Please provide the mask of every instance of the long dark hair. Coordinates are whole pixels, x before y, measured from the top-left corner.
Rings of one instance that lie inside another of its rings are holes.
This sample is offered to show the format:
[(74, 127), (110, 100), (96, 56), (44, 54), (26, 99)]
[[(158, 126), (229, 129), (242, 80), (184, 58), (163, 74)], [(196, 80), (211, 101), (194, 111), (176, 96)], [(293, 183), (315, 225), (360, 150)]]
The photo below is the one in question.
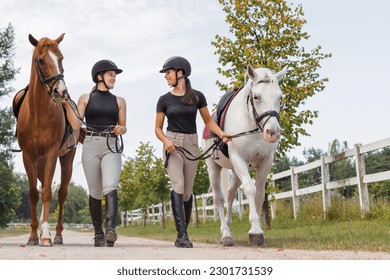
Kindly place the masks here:
[(183, 97), (181, 97), (180, 101), (182, 104), (191, 106), (199, 103), (199, 98), (192, 87), (191, 84), (190, 80), (187, 78), (185, 80), (185, 86), (186, 88), (185, 93)]

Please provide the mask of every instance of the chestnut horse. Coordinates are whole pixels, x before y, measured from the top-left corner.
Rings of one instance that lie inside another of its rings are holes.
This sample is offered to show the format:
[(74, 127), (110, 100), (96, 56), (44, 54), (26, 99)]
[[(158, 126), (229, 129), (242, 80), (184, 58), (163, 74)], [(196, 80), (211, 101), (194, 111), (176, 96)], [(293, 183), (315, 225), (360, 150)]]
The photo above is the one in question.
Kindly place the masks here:
[(29, 195), (31, 206), (31, 231), (27, 245), (39, 245), (38, 232), (37, 206), (39, 199), (39, 192), (37, 188), (37, 179), (41, 182), (42, 188), (41, 194), (42, 208), (40, 223), (40, 246), (53, 246), (50, 234), (49, 217), (50, 204), (52, 197), (52, 183), (58, 157), (61, 165), (61, 181), (58, 193), (59, 211), (54, 244), (63, 244), (62, 233), (63, 229), (62, 220), (68, 185), (72, 175), (73, 161), (76, 151), (75, 147), (79, 137), (79, 130), (69, 133), (64, 109), (60, 101), (64, 99), (70, 99), (64, 80), (62, 61), (63, 57), (59, 49), (59, 44), (63, 39), (64, 33), (55, 40), (43, 38), (38, 41), (30, 33), (29, 41), (35, 48), (33, 53), (29, 86), (19, 111), (17, 125), (17, 137), (22, 153), (23, 162), (28, 178), (30, 191)]

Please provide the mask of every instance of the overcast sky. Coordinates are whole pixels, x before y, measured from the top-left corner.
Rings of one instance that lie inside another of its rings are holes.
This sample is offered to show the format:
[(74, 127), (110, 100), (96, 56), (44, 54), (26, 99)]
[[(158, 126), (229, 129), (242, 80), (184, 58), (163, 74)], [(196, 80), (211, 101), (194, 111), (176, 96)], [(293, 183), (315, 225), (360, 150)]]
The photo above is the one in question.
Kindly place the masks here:
[[(91, 67), (97, 60), (109, 58), (125, 71), (117, 77), (117, 83), (113, 93), (124, 97), (127, 102), (127, 121), (128, 131), (124, 138), (125, 142), (124, 157), (132, 157), (141, 142), (150, 142), (156, 149), (156, 155), (161, 155), (161, 145), (154, 134), (155, 107), (158, 97), (169, 90), (162, 74), (158, 73), (165, 60), (174, 55), (184, 56), (191, 62), (193, 70), (191, 77), (193, 87), (205, 93), (210, 107), (223, 95), (215, 84), (216, 79), (224, 79), (217, 73), (218, 57), (214, 55), (215, 48), (210, 44), (216, 34), (228, 35), (228, 26), (225, 22), (225, 16), (218, 1), (210, 0), (149, 0), (113, 1), (89, 0), (42, 0), (38, 1), (26, 0), (0, 1), (0, 28), (4, 29), (10, 22), (15, 28), (16, 57), (14, 64), (22, 69), (12, 84), (15, 91), (27, 86), (33, 48), (27, 39), (30, 33), (38, 39), (42, 37), (57, 38), (62, 32), (66, 35), (60, 47), (64, 56), (65, 80), (72, 98), (76, 101), (82, 93), (89, 92), (93, 85), (90, 74)], [(312, 36), (307, 43), (313, 46), (321, 45), (323, 53), (332, 53), (333, 57), (322, 62), (321, 76), (330, 78), (325, 90), (308, 100), (303, 109), (319, 110), (319, 118), (315, 119), (313, 125), (304, 127), (312, 136), (300, 139), (301, 147), (291, 151), (291, 155), (302, 158), (302, 149), (313, 147), (327, 150), (328, 143), (335, 139), (348, 142), (351, 148), (356, 143), (368, 144), (389, 137), (388, 115), (390, 100), (388, 81), (390, 60), (390, 26), (387, 13), (390, 9), (390, 2), (386, 0), (373, 0), (369, 3), (361, 0), (293, 0), (293, 5), (302, 4), (307, 22), (304, 29)], [(81, 148), (79, 146), (74, 164), (74, 182), (86, 186), (81, 162)], [(19, 153), (15, 158), (16, 170), (25, 173)], [(1, 98), (2, 107), (10, 105), (11, 98)], [(203, 128), (198, 117), (198, 129)], [(59, 171), (54, 179), (59, 183)]]

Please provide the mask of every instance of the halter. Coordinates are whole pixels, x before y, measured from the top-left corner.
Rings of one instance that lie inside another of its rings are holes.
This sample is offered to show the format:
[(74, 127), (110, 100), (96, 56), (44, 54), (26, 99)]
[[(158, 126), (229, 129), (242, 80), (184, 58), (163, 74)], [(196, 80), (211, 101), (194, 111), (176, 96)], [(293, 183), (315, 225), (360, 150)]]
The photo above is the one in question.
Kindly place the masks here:
[[(257, 126), (260, 131), (264, 131), (264, 127), (271, 117), (275, 117), (279, 123), (280, 116), (278, 112), (274, 110), (269, 110), (259, 115), (257, 112), (254, 104), (254, 100), (252, 88), (254, 87), (253, 82), (252, 83), (250, 89), (250, 91), (247, 98), (247, 106), (248, 104), (249, 100), (252, 107), (252, 113)], [(269, 83), (272, 81), (269, 79), (262, 79), (264, 80), (260, 80), (257, 84), (262, 83)], [(260, 123), (266, 118), (268, 118), (262, 123), (264, 124)]]
[[(61, 74), (57, 74), (52, 76), (46, 77), (45, 76), (39, 64), (39, 60), (36, 56), (34, 59), (34, 61), (35, 67), (39, 77), (40, 81), (45, 85), (46, 89), (46, 91), (55, 102), (55, 97), (54, 99), (52, 95), (53, 93), (53, 88), (57, 81), (62, 80), (65, 84), (64, 80), (64, 76), (61, 72)], [(48, 84), (53, 81), (55, 81), (55, 82), (50, 85)]]

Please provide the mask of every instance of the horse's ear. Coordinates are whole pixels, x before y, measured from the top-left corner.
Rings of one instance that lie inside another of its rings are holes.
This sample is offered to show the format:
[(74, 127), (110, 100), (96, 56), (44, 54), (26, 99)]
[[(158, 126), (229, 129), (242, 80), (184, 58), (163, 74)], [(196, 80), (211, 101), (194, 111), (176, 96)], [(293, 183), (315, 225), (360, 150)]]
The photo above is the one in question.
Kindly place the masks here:
[(62, 34), (55, 40), (58, 44), (63, 40), (65, 33)]
[(38, 43), (38, 40), (34, 38), (30, 33), (29, 35), (29, 40), (32, 45), (36, 47)]
[(251, 64), (249, 63), (247, 67), (247, 74), (250, 79), (254, 81), (256, 79), (257, 73), (256, 74), (255, 70)]
[(279, 82), (285, 75), (287, 71), (287, 66), (285, 66), (281, 71), (275, 74), (276, 77)]

